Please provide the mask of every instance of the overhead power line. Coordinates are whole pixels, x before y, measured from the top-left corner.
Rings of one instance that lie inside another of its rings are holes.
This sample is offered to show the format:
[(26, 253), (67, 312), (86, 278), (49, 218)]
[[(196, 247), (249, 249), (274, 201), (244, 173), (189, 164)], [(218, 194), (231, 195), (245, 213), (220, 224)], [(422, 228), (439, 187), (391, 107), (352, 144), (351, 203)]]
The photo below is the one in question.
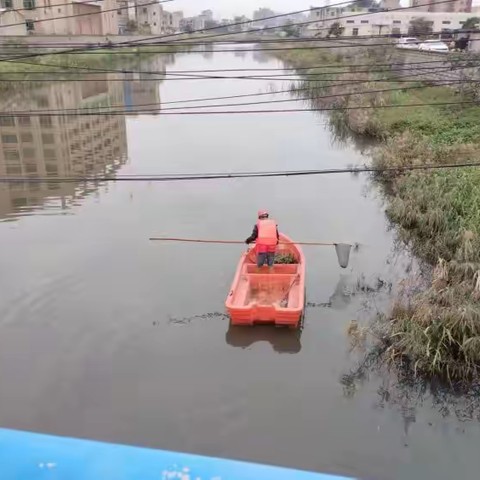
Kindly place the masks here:
[[(280, 81), (297, 80), (291, 77), (314, 77), (312, 81), (316, 81), (317, 77), (328, 75), (349, 74), (366, 74), (387, 72), (398, 73), (409, 71), (428, 70), (429, 72), (456, 71), (450, 67), (431, 67), (418, 67), (399, 69), (358, 70), (354, 71), (346, 70), (339, 72), (299, 73), (293, 73), (269, 75), (220, 76), (218, 75), (199, 75), (178, 73), (177, 74), (166, 72), (164, 78), (140, 78), (135, 81), (147, 82), (151, 81), (160, 82), (167, 81), (202, 80), (257, 80)], [(0, 73), (0, 82), (84, 82), (94, 82), (100, 80), (88, 78), (86, 79), (78, 78), (73, 79), (51, 78), (30, 78), (26, 79), (12, 78), (3, 78)], [(107, 80), (113, 82), (118, 81), (122, 82), (128, 80), (128, 78), (111, 78)], [(169, 74), (174, 78), (168, 78)], [(467, 68), (474, 68), (472, 65)], [(334, 80), (334, 78), (325, 80)], [(50, 74), (53, 72), (45, 72)]]
[[(433, 86), (424, 85), (420, 86), (405, 87), (401, 87), (389, 89), (380, 89), (351, 92), (343, 92), (335, 94), (284, 99), (253, 102), (222, 104), (213, 104), (189, 106), (182, 106), (162, 108), (162, 112), (176, 110), (187, 110), (211, 108), (242, 107), (246, 106), (272, 104), (293, 102), (302, 101), (311, 101), (334, 98), (344, 97), (359, 96), (371, 94), (384, 93), (399, 91), (405, 91), (439, 87), (451, 85), (460, 82), (456, 82), (444, 83)], [(33, 116), (42, 113), (46, 113), (58, 111), (67, 111), (63, 109), (61, 110), (35, 110), (22, 112)], [(155, 106), (158, 108), (162, 107), (162, 102), (157, 103), (145, 104), (141, 106)], [(14, 114), (20, 112), (16, 111), (10, 112), (0, 112), (0, 115), (4, 113)], [(70, 111), (79, 111), (75, 109), (67, 109)], [(120, 106), (111, 106), (110, 108), (117, 108)], [(100, 108), (108, 108), (106, 107), (94, 107), (95, 109)], [(480, 80), (474, 82), (480, 84)], [(141, 105), (134, 105), (137, 108)], [(87, 108), (83, 110), (91, 110)], [(152, 113), (156, 110), (152, 109)], [(136, 111), (132, 110), (133, 114)]]
[[(143, 44), (156, 38), (169, 38), (178, 36), (183, 34), (169, 34), (146, 39), (142, 39), (124, 42), (118, 42), (115, 44), (110, 44), (98, 45), (95, 49), (107, 48), (110, 46), (126, 45)], [(0, 59), (0, 61), (9, 61), (17, 59), (30, 58), (41, 56), (62, 54), (69, 53), (74, 53), (80, 51), (84, 51), (84, 49), (71, 49), (69, 50), (38, 53), (14, 57), (11, 59)], [(308, 11), (320, 10), (327, 7), (319, 7), (319, 8), (304, 10), (295, 12), (291, 12), (288, 14), (281, 14), (261, 19), (245, 22), (239, 22), (227, 25), (228, 26), (233, 26), (262, 21), (272, 18), (278, 18)], [(420, 7), (427, 4), (421, 4), (408, 7), (384, 10), (384, 13), (387, 12), (402, 10), (407, 10)], [(447, 3), (451, 3), (459, 0), (442, 0), (439, 2), (435, 2), (428, 4), (431, 5), (442, 4)], [(221, 26), (208, 29), (198, 30), (189, 33), (203, 32), (220, 28), (224, 28), (227, 26)], [(306, 22), (295, 23), (292, 25), (304, 25), (319, 22), (318, 18), (317, 20)], [(234, 35), (239, 32), (229, 32), (227, 33), (216, 34), (212, 36)], [(369, 13), (354, 15), (357, 17), (374, 14), (379, 12), (367, 12)], [(282, 28), (279, 26), (275, 27), (267, 27), (261, 30), (263, 31), (275, 28)], [(195, 38), (185, 38), (181, 41), (190, 40), (195, 40)], [(254, 29), (254, 30), (242, 32), (245, 33), (259, 31)], [(351, 3), (349, 2), (343, 2), (340, 4)], [(337, 17), (340, 18), (345, 18), (348, 16)], [(336, 17), (328, 19), (331, 20), (336, 19), (334, 18)], [(202, 39), (206, 39), (205, 35)], [(89, 53), (93, 53), (91, 50)]]
[[(173, 78), (142, 78), (134, 80), (141, 82), (148, 82), (152, 81), (156, 82), (173, 81), (198, 80), (248, 80), (271, 81), (302, 81), (302, 83), (308, 83), (329, 82), (335, 80), (335, 78), (329, 78), (319, 79), (318, 77), (326, 75), (345, 74), (366, 74), (386, 72), (390, 72), (394, 74), (411, 71), (425, 71), (422, 73), (407, 75), (413, 77), (431, 74), (438, 74), (465, 69), (476, 68), (470, 65), (469, 66), (450, 68), (452, 67), (417, 67), (401, 69), (388, 69), (357, 71), (331, 72), (325, 72), (306, 74), (289, 74), (270, 76), (267, 75), (263, 76), (258, 75), (246, 76), (220, 76), (196, 75), (182, 76), (185, 74), (179, 74)], [(73, 79), (53, 78), (30, 78), (26, 79), (10, 78), (2, 78), (0, 75), (0, 82), (31, 82), (35, 83), (48, 82), (97, 82), (102, 80), (92, 78), (77, 78)], [(387, 79), (361, 79), (353, 81), (353, 83), (360, 83), (388, 81), (395, 81), (406, 76), (400, 76)], [(127, 78), (115, 78), (107, 80), (110, 82), (123, 82), (131, 80)], [(284, 78), (292, 76), (300, 78)], [(462, 80), (462, 82), (467, 82), (470, 80)], [(306, 76), (314, 78), (302, 78)]]
[[(320, 112), (335, 111), (396, 108), (423, 108), (431, 106), (437, 107), (444, 106), (453, 106), (478, 105), (477, 101), (462, 101), (458, 102), (446, 102), (407, 104), (375, 105), (348, 107), (334, 107), (316, 108), (294, 109), (253, 110), (238, 110), (187, 112), (164, 112), (156, 110), (125, 110), (101, 112), (61, 113), (35, 113), (36, 117), (43, 117), (94, 116), (119, 116), (137, 114), (135, 115), (147, 114), (149, 115), (154, 114), (160, 116), (169, 116), (173, 115), (180, 116), (232, 115), (245, 114), (268, 114), (273, 113), (278, 114), (308, 112)], [(0, 117), (18, 117), (31, 116), (31, 114), (21, 114), (13, 112), (0, 113)]]
[[(36, 20), (32, 20), (33, 23), (38, 23), (59, 20), (70, 18), (95, 15), (115, 11), (127, 9), (136, 7), (133, 5), (122, 6), (111, 9), (107, 9), (96, 12), (89, 12), (70, 15), (57, 17), (48, 18)], [(157, 1), (141, 4), (146, 6), (155, 4), (171, 2), (175, 0), (157, 0)], [(25, 25), (25, 22), (19, 22), (19, 23), (0, 25), (0, 28), (6, 28), (16, 26)], [(85, 2), (84, 3), (80, 2), (76, 3), (75, 2), (72, 4), (80, 5), (85, 4), (83, 5), (94, 6), (89, 3)], [(45, 8), (43, 7), (37, 7), (40, 8)], [(25, 9), (28, 10), (33, 10), (31, 9)]]
[[(358, 44), (338, 45), (306, 46), (300, 47), (284, 47), (237, 49), (215, 49), (211, 53), (230, 53), (280, 51), (315, 50), (364, 47), (369, 48), (375, 48), (388, 46), (393, 47), (393, 43), (356, 43)], [(14, 62), (18, 59), (28, 58), (40, 56), (48, 56), (62, 54), (66, 54), (66, 51), (56, 51), (52, 52), (41, 53), (24, 56), (13, 56), (9, 57), (4, 55), (0, 58), (0, 62)], [(172, 52), (163, 50), (150, 50), (147, 52), (143, 52), (143, 54), (163, 54), (168, 53), (197, 54), (202, 52), (191, 50), (183, 49)], [(88, 55), (105, 55), (105, 52), (94, 50), (86, 51), (78, 51), (68, 52), (68, 55), (84, 55), (88, 53)], [(132, 51), (117, 51), (113, 50), (108, 52), (109, 55), (142, 55), (142, 52)], [(169, 45), (165, 45), (164, 48), (173, 48)], [(480, 41), (480, 39), (472, 39), (469, 41)]]
[[(46, 63), (38, 64), (28, 62), (16, 61), (10, 63), (21, 64), (39, 66), (53, 68), (65, 68), (69, 70), (74, 70), (76, 74), (80, 70), (84, 70), (89, 72), (108, 73), (120, 73), (124, 74), (128, 73), (137, 74), (146, 74), (159, 75), (163, 76), (165, 72), (161, 71), (146, 71), (126, 69), (112, 69), (70, 65), (62, 64), (50, 64)], [(313, 68), (345, 68), (345, 66), (334, 64), (329, 64), (325, 65), (318, 65), (313, 67), (285, 68), (285, 70), (301, 70)], [(396, 65), (395, 63), (383, 64), (366, 64), (358, 64), (348, 65), (348, 67), (375, 66), (389, 66)], [(446, 61), (430, 61), (405, 63), (404, 65), (426, 64), (435, 63), (446, 63)], [(449, 63), (456, 62), (466, 62), (465, 68), (470, 68), (469, 62), (461, 59), (451, 59)], [(185, 73), (181, 71), (172, 71), (175, 73)], [(8, 72), (10, 73), (23, 73), (25, 72)], [(7, 73), (7, 72), (0, 72), (0, 74)], [(36, 72), (27, 72), (31, 74)], [(55, 74), (59, 72), (51, 72)], [(223, 69), (219, 69), (221, 72)]]
[(396, 173), (423, 170), (439, 170), (463, 168), (476, 167), (480, 167), (480, 162), (464, 162), (466, 163), (446, 164), (429, 164), (381, 168), (365, 166), (351, 168), (341, 169), (300, 170), (288, 171), (217, 173), (169, 174), (137, 176), (100, 176), (94, 177), (86, 176), (64, 177), (0, 177), (0, 183), (63, 183), (96, 182), (168, 182), (228, 179), (249, 178), (285, 177), (304, 176), (313, 176), (352, 173), (356, 174), (361, 173)]
[[(150, 42), (145, 46), (164, 46), (203, 46), (234, 45), (257, 44), (284, 44), (330, 42), (336, 42), (348, 40), (363, 40), (389, 38), (394, 39), (398, 37), (396, 34), (373, 34), (369, 35), (356, 35), (336, 37), (310, 37), (294, 38), (254, 39), (240, 40), (242, 39), (211, 41), (191, 41), (194, 39), (182, 39), (165, 42)], [(85, 43), (50, 43), (46, 44), (38, 43), (33, 44), (17, 43), (11, 43), (3, 45), (2, 48), (7, 49), (16, 50), (20, 47), (31, 49), (44, 49), (52, 48), (56, 49), (70, 47), (74, 45), (78, 47), (84, 47), (88, 49), (96, 48), (98, 46), (90, 42)], [(125, 44), (108, 44), (108, 50), (126, 48), (131, 48), (131, 45)], [(445, 34), (444, 31), (433, 31), (428, 34), (431, 36)], [(425, 42), (425, 40), (418, 40), (410, 43), (413, 44), (420, 44)], [(371, 12), (367, 14), (373, 14), (379, 12)], [(449, 0), (453, 2), (459, 0)], [(354, 16), (361, 16), (359, 14)]]
[[(161, 75), (178, 74), (188, 73), (186, 74), (208, 73), (266, 71), (299, 71), (332, 68), (343, 69), (348, 68), (369, 67), (373, 68), (383, 66), (388, 66), (392, 69), (413, 65), (439, 64), (454, 63), (470, 63), (472, 60), (456, 59), (447, 60), (433, 60), (418, 62), (368, 63), (342, 65), (338, 64), (332, 65), (316, 65), (301, 67), (252, 68), (220, 69), (209, 69), (153, 71), (118, 69), (112, 69), (94, 68), (56, 64), (37, 64), (26, 62), (11, 62), (13, 63), (60, 68), (69, 68), (73, 70), (39, 71), (32, 71), (4, 70), (0, 72), (0, 75), (9, 74), (27, 75), (36, 74), (48, 74), (53, 73), (58, 74), (67, 75), (110, 73), (125, 73)], [(343, 70), (338, 71), (329, 72), (323, 72), (332, 74), (339, 73), (356, 73), (360, 71)], [(474, 68), (479, 65), (467, 65)], [(453, 66), (447, 68), (455, 69), (457, 67)], [(87, 70), (82, 73), (77, 70)], [(437, 68), (435, 65), (430, 68)], [(317, 74), (313, 71), (312, 74)]]

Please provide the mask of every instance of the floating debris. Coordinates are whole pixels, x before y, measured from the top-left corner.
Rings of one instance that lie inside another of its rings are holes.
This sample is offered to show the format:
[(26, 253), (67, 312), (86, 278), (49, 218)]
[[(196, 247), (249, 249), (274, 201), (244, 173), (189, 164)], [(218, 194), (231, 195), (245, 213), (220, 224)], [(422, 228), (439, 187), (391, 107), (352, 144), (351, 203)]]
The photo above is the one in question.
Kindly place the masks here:
[[(197, 320), (228, 320), (229, 316), (225, 313), (221, 312), (208, 312), (208, 313), (196, 315), (189, 317), (178, 318), (174, 317), (168, 317), (167, 324), (182, 325), (186, 325), (191, 323)], [(166, 324), (164, 321), (159, 321), (157, 320), (153, 322), (153, 326), (158, 326)]]

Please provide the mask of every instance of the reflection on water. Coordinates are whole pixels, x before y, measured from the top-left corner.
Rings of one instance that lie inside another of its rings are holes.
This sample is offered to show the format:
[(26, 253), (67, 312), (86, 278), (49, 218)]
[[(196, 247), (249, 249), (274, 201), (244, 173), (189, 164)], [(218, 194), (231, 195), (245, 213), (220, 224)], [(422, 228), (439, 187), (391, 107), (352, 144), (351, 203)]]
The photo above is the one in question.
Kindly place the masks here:
[(230, 325), (225, 337), (228, 344), (235, 347), (239, 347), (244, 349), (252, 345), (257, 342), (267, 342), (271, 344), (275, 352), (280, 353), (297, 353), (301, 351), (301, 330), (292, 330), (285, 328), (274, 328), (270, 325), (265, 326), (259, 325), (254, 328), (241, 326)]
[[(128, 150), (126, 131), (126, 116), (120, 115), (98, 115), (41, 116), (0, 117), (0, 177), (15, 178), (21, 177), (38, 178), (112, 176), (127, 162)], [(98, 109), (120, 108), (131, 111), (131, 117), (138, 116), (133, 111), (139, 106), (148, 105), (148, 112), (155, 114), (161, 110), (159, 85), (161, 80), (152, 81), (152, 76), (141, 72), (126, 74), (124, 82), (105, 74), (91, 75), (82, 81), (68, 81), (56, 83), (44, 83), (29, 90), (16, 91), (0, 97), (0, 111), (17, 111), (48, 110), (79, 109), (85, 112), (94, 112)], [(76, 199), (82, 198), (96, 191), (99, 184), (81, 183), (38, 182), (34, 183), (0, 183), (0, 220), (42, 208), (67, 209), (69, 204)], [(166, 60), (159, 56), (148, 62), (148, 69), (160, 72), (165, 71)]]

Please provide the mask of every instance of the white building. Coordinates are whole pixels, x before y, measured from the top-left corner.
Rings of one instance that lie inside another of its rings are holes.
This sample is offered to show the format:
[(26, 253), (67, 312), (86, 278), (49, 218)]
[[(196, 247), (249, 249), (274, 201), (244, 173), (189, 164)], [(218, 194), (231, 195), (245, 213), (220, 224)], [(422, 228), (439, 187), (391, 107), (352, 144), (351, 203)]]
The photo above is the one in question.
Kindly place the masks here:
[(185, 32), (201, 30), (205, 29), (205, 18), (201, 16), (198, 16), (194, 17), (190, 17), (184, 18), (180, 20), (180, 30)]
[(161, 18), (161, 33), (174, 33), (175, 31), (174, 27), (173, 26), (173, 14), (170, 12), (163, 10), (162, 9)]
[(136, 18), (138, 29), (143, 33), (156, 35), (164, 33), (166, 32), (162, 32), (162, 23), (163, 9), (161, 5), (157, 3), (153, 4), (148, 0), (137, 0), (136, 9)]
[(184, 17), (183, 11), (174, 11), (176, 12), (172, 12), (172, 25), (175, 32), (179, 32), (180, 30), (180, 23), (181, 21)]
[(411, 21), (420, 18), (424, 18), (432, 23), (433, 32), (438, 33), (462, 28), (463, 23), (473, 15), (471, 13), (451, 12), (428, 12), (411, 10), (403, 11), (381, 11), (372, 13), (365, 9), (361, 9), (349, 6), (344, 8), (327, 8), (311, 11), (310, 19), (319, 19), (315, 23), (310, 25), (309, 29), (311, 34), (324, 37), (328, 35), (329, 28), (337, 21), (344, 29), (342, 36), (362, 36), (395, 34), (407, 35)]

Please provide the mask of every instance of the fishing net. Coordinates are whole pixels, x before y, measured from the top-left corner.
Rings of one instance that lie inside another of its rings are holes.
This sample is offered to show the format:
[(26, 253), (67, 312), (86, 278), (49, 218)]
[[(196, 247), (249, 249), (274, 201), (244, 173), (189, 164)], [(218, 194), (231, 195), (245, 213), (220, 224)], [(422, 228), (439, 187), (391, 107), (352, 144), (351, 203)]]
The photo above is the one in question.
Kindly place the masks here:
[(346, 268), (348, 266), (351, 248), (351, 245), (347, 244), (335, 244), (335, 247), (339, 264), (342, 268)]

